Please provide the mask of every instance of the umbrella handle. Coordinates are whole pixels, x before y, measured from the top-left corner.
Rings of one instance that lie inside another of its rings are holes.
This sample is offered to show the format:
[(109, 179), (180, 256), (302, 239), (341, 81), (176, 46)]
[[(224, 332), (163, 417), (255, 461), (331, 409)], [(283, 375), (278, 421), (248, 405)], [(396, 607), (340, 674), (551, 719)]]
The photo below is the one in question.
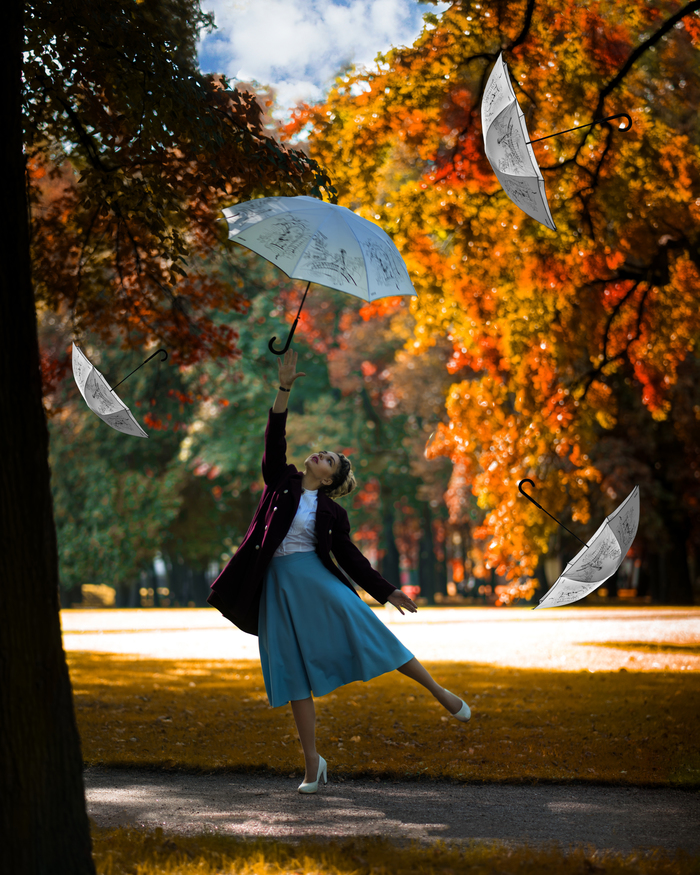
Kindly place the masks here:
[(311, 283), (310, 280), (307, 285), (303, 296), (295, 319), (289, 334), (284, 348), (278, 351), (274, 346), (274, 342), (277, 338), (274, 335), (269, 342), (268, 347), (271, 352), (276, 355), (283, 355), (289, 349), (299, 318), (303, 306)]
[(522, 479), (518, 484), (518, 488), (522, 495), (540, 509), (543, 510), (540, 504), (526, 492), (523, 488), (523, 484), (527, 483), (532, 485), (534, 489), (535, 485), (534, 481), (530, 479)]
[(557, 132), (553, 134), (533, 140), (527, 141), (530, 144), (537, 142), (566, 133), (580, 130), (587, 127), (607, 122), (616, 119), (622, 118), (626, 119), (627, 123), (626, 127), (619, 127), (619, 131), (624, 132), (629, 130), (632, 126), (632, 118), (626, 113), (622, 113), (601, 119), (592, 122), (569, 129)]
[(563, 528), (572, 535), (588, 549), (588, 545), (574, 533), (547, 511), (531, 496), (523, 489), (523, 484), (528, 483), (535, 487), (535, 482), (528, 478), (521, 480), (518, 484), (518, 488), (522, 495), (523, 495), (533, 504), (553, 519), (559, 526)]
[(268, 344), (269, 350), (274, 354), (279, 356), (285, 354), (289, 348), (298, 322), (298, 316), (294, 322), (288, 336), (284, 347), (280, 350), (276, 349), (274, 345), (277, 337), (273, 335)]

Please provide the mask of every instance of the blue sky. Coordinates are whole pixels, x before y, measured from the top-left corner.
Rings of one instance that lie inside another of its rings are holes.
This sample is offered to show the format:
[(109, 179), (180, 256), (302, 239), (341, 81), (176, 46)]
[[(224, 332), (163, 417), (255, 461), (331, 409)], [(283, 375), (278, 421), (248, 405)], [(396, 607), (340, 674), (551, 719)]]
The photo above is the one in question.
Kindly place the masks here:
[(199, 47), (200, 66), (204, 72), (219, 72), (234, 80), (251, 81), (273, 86), (277, 94), (278, 107), (274, 115), (285, 116), (287, 109), (300, 101), (316, 101), (321, 99), (339, 71), (349, 64), (372, 67), (376, 54), (393, 46), (410, 45), (420, 33), (425, 12), (439, 12), (448, 7), (449, 3), (442, 3), (437, 7), (412, 0), (202, 0), (203, 9), (214, 12), (218, 30), (203, 37)]

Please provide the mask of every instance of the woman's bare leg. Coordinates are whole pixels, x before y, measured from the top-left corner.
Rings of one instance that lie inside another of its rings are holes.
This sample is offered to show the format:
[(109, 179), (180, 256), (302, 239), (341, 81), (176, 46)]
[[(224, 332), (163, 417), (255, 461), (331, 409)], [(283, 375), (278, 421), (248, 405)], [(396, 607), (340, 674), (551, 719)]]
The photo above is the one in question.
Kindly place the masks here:
[(290, 702), (304, 754), (306, 771), (304, 780), (313, 782), (317, 778), (319, 759), (316, 749), (315, 738), (315, 709), (313, 697), (300, 700), (295, 700)]
[(462, 706), (461, 699), (452, 693), (442, 688), (432, 677), (415, 657), (397, 669), (397, 670), (407, 676), (421, 684), (452, 714), (456, 714)]

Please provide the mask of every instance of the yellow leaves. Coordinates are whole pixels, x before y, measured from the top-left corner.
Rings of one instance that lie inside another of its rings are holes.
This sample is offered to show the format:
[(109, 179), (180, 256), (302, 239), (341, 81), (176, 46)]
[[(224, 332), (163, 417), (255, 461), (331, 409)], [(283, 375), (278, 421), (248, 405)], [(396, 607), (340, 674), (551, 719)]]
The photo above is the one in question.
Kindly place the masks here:
[[(310, 151), (334, 171), (342, 204), (377, 214), (403, 253), (418, 294), (410, 306), (416, 327), (405, 347), (417, 355), (434, 356), (450, 344), (444, 364), (455, 381), (446, 400), (447, 424), (440, 425), (426, 448), (426, 457), (449, 456), (455, 467), (447, 499), (452, 519), (464, 521), (477, 496), (485, 518), (479, 528), (481, 564), (527, 578), (555, 525), (516, 495), (518, 478), (548, 470), (546, 500), (552, 509), (587, 516), (587, 492), (601, 477), (595, 463), (597, 440), (613, 427), (634, 392), (657, 418), (668, 415), (668, 397), (681, 365), (700, 337), (699, 276), (695, 263), (700, 200), (691, 196), (700, 182), (700, 152), (691, 123), (695, 109), (688, 90), (666, 88), (682, 74), (696, 94), (700, 84), (694, 66), (688, 63), (688, 33), (674, 32), (650, 64), (640, 60), (615, 90), (615, 102), (632, 110), (635, 124), (628, 134), (601, 127), (536, 145), (558, 229), (556, 235), (524, 215), (503, 193), (485, 157), (479, 122), (480, 86), (491, 62), (481, 56), (521, 30), (518, 13), (507, 19), (455, 5), (433, 20), (413, 47), (391, 50), (372, 74), (354, 73), (304, 118), (311, 123)], [(531, 130), (542, 135), (587, 121), (601, 91), (660, 13), (644, 3), (579, 5), (546, 0), (532, 20), (527, 37), (508, 60)], [(365, 88), (356, 98), (348, 91), (350, 82)], [(365, 318), (381, 314), (364, 308)]]

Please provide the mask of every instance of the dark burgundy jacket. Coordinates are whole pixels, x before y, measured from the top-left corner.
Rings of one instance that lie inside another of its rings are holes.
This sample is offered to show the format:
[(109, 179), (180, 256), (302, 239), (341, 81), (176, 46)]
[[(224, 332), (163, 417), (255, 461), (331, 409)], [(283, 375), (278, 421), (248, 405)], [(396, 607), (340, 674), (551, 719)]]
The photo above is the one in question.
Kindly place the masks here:
[[(301, 496), (303, 473), (287, 462), (285, 430), (287, 414), (270, 412), (266, 429), (262, 470), (265, 487), (253, 520), (242, 543), (213, 584), (208, 601), (236, 626), (248, 633), (257, 635), (260, 598), (266, 570), (275, 552), (288, 532), (297, 510)], [(357, 595), (355, 589), (339, 569), (338, 564), (356, 582), (383, 605), (396, 588), (377, 572), (350, 539), (350, 529), (347, 512), (319, 489), (316, 516), (317, 554), (326, 568)], [(331, 558), (331, 550), (338, 565)]]

